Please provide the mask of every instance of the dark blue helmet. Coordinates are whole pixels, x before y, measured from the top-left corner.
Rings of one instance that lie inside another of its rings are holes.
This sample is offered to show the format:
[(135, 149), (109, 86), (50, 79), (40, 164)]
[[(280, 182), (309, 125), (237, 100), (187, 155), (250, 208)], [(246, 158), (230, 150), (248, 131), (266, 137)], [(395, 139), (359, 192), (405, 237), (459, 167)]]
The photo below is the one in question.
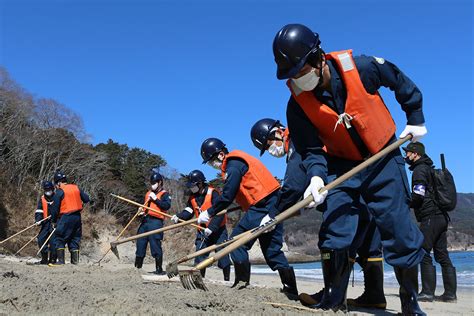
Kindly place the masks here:
[(273, 42), (273, 52), (276, 64), (277, 64), (277, 79), (286, 79), (294, 77), (303, 67), (312, 53), (316, 55), (320, 49), (320, 41), (318, 33), (314, 33), (307, 27), (300, 24), (288, 24), (281, 29), (276, 35)]
[(65, 182), (67, 181), (67, 177), (66, 176), (62, 171), (58, 170), (57, 170), (54, 175), (53, 179), (56, 184), (60, 182)]
[(156, 183), (164, 181), (163, 180), (163, 178), (161, 174), (157, 173), (153, 173), (150, 177), (150, 182), (152, 185)]
[(54, 186), (52, 182), (48, 181), (44, 181), (43, 180), (42, 185), (44, 191), (49, 191), (54, 190)]
[(251, 129), (251, 134), (250, 132), (251, 139), (253, 143), (260, 151), (260, 156), (262, 156), (268, 147), (267, 143), (269, 139), (270, 133), (273, 128), (282, 126), (278, 120), (268, 118), (264, 118), (256, 122)]
[(203, 159), (203, 164), (206, 163), (218, 153), (225, 148), (225, 144), (219, 139), (217, 138), (208, 138), (202, 143), (201, 148), (201, 155)]
[(189, 188), (196, 184), (206, 182), (206, 179), (204, 173), (199, 170), (194, 170), (190, 172), (187, 177), (187, 181), (186, 186)]

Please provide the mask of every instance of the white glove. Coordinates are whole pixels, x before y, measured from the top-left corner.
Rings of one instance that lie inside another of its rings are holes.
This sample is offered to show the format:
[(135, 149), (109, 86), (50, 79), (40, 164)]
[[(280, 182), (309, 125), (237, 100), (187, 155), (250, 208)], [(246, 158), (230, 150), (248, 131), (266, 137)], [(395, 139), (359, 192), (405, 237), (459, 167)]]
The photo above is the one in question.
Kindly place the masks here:
[(138, 210), (138, 215), (136, 216), (140, 216), (139, 217), (144, 215), (145, 213), (144, 208), (143, 207), (139, 207)]
[(199, 215), (197, 222), (199, 224), (201, 224), (209, 222), (209, 218), (210, 219), (208, 212), (206, 211), (208, 210), (201, 212)]
[(411, 142), (416, 142), (420, 139), (427, 134), (427, 130), (424, 124), (419, 124), (421, 125), (406, 125), (405, 129), (403, 131), (400, 135), (399, 138), (403, 138), (409, 134), (413, 135), (412, 136)]
[(154, 192), (150, 192), (149, 196), (149, 200), (150, 199), (154, 201), (158, 198), (157, 197), (155, 193)]
[(179, 217), (177, 215), (173, 215), (170, 220), (176, 224), (179, 222)]
[(207, 227), (204, 231), (204, 235), (207, 237), (211, 235), (213, 232), (213, 231), (208, 228)]
[[(267, 214), (265, 217), (263, 217), (261, 221), (259, 226), (263, 226), (269, 222), (273, 220), (274, 219)], [(274, 225), (272, 228), (266, 232), (271, 231), (276, 228), (275, 227)]]
[(38, 221), (36, 222), (35, 223), (36, 227), (37, 226), (41, 225), (41, 223), (42, 222)]
[(324, 187), (324, 183), (322, 179), (321, 178), (317, 176), (313, 176), (311, 179), (310, 184), (305, 191), (303, 197), (305, 198), (312, 194), (314, 201), (313, 201), (306, 207), (308, 208), (312, 208), (317, 206), (323, 203), (327, 195), (327, 190), (319, 194), (319, 190), (323, 187)]

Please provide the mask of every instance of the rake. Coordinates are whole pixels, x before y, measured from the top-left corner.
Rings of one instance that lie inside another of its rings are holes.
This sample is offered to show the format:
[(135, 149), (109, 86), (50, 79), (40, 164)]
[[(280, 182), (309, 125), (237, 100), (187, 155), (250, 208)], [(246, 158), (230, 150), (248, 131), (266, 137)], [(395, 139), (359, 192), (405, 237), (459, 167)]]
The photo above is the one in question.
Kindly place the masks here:
[(54, 228), (45, 241), (38, 251), (36, 255), (39, 255), (43, 249), (47, 244), (56, 230), (56, 228)]
[(37, 226), (38, 224), (51, 218), (51, 216), (49, 216), (27, 227), (11, 236), (1, 241), (0, 240), (0, 244), (1, 244), (7, 241), (24, 232), (32, 228), (33, 227)]
[[(115, 241), (117, 241), (127, 229), (129, 226), (135, 219), (140, 213), (142, 210), (140, 207), (137, 212), (135, 214), (126, 225), (122, 230), (117, 237)], [(109, 247), (100, 260), (96, 262), (97, 265), (98, 263), (99, 267), (101, 262), (105, 257), (112, 249), (112, 247)], [(147, 204), (146, 202), (145, 204)]]
[(206, 254), (215, 250), (218, 248), (226, 246), (236, 241), (246, 235), (251, 233), (251, 231), (246, 231), (232, 238), (226, 240), (218, 244), (215, 244), (185, 256), (168, 264), (166, 267), (167, 277), (172, 278), (179, 275), (178, 265), (201, 255)]
[(17, 255), (25, 248), (35, 239), (39, 236), (39, 233), (33, 237), (26, 243), (14, 254), (16, 256)]
[[(205, 227), (193, 224), (198, 220), (195, 218), (187, 221), (184, 221), (180, 219), (181, 223), (176, 224), (165, 227), (147, 232), (140, 234), (135, 235), (127, 238), (116, 240), (110, 243), (110, 250), (120, 259), (118, 250), (117, 245), (136, 240), (140, 238), (145, 237), (163, 232), (185, 226), (190, 225), (195, 227), (201, 230), (205, 230)], [(240, 209), (240, 207), (235, 207), (228, 210), (223, 210), (216, 215), (223, 215), (230, 212)], [(149, 207), (143, 206), (145, 209)], [(166, 214), (170, 217), (173, 216)], [(135, 203), (137, 202), (129, 201)], [(165, 214), (167, 213), (162, 213)]]
[[(262, 226), (259, 226), (250, 231), (250, 234), (248, 234), (239, 239), (200, 263), (191, 269), (179, 271), (180, 280), (184, 288), (189, 290), (200, 289), (206, 291), (208, 290), (204, 283), (201, 275), (200, 270), (205, 268), (211, 265), (215, 262), (238, 248), (268, 231), (276, 225), (293, 216), (302, 208), (307, 207), (313, 200), (312, 194), (283, 212), (282, 212), (273, 219)], [(368, 159), (364, 161), (346, 173), (336, 179), (319, 190), (320, 193), (330, 190), (350, 178), (376, 161), (400, 146), (411, 138), (411, 133), (405, 137), (396, 141)]]

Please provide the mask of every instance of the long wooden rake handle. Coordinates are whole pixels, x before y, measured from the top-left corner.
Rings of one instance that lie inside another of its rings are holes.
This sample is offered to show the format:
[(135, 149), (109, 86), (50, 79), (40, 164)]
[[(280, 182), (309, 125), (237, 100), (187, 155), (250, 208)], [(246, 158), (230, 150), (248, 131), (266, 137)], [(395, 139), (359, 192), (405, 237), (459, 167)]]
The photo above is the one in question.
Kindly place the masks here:
[[(141, 209), (139, 209), (126, 225), (122, 230), (117, 237), (115, 241), (119, 240), (119, 239), (127, 229), (133, 221), (134, 221), (141, 211)], [(97, 263), (100, 264), (100, 263), (111, 250), (111, 249), (110, 245), (107, 251), (106, 251), (102, 257)]]
[[(310, 204), (313, 200), (312, 194), (276, 216), (275, 219), (263, 226), (260, 226), (252, 230), (251, 233), (241, 238), (215, 254), (215, 255), (201, 262), (192, 269), (196, 270), (200, 270), (209, 266), (223, 257), (250, 241), (256, 238), (278, 224), (291, 217), (302, 208), (303, 208)], [(413, 136), (410, 134), (404, 138), (398, 140), (363, 162), (325, 186), (321, 188), (319, 192), (327, 191), (332, 189), (353, 176), (373, 163), (398, 147), (410, 139)]]
[(187, 255), (175, 261), (176, 265), (187, 261), (197, 257), (201, 255), (209, 253), (217, 249), (218, 248), (226, 246), (232, 243), (249, 234), (253, 231), (246, 231), (242, 233), (233, 237), (232, 239), (228, 239), (218, 244), (215, 244), (202, 249), (195, 252)]
[[(153, 209), (149, 207), (144, 204), (141, 204), (123, 197), (113, 194), (109, 194), (112, 196), (129, 203), (152, 211), (169, 218), (173, 217), (172, 215)], [(199, 229), (206, 229), (202, 227), (194, 224), (192, 224), (190, 225), (193, 226)], [(184, 222), (183, 220), (179, 219), (180, 222)]]
[(33, 227), (38, 226), (36, 225), (42, 222), (51, 218), (51, 216), (49, 216), (45, 218), (36, 223), (33, 224), (27, 227), (4, 240), (2, 241), (0, 241), (0, 245), (1, 244), (7, 241), (24, 232), (32, 228)]
[[(181, 221), (183, 222), (177, 224), (168, 226), (140, 234), (126, 238), (115, 241), (111, 243), (115, 246), (121, 244), (141, 238), (160, 233), (166, 231), (189, 225), (193, 223), (197, 222), (197, 218), (196, 218), (186, 221)], [(215, 215), (217, 216), (221, 215), (240, 209), (240, 207), (235, 207), (228, 210), (224, 210)]]
[(39, 233), (33, 237), (25, 244), (14, 254), (16, 256), (18, 254), (35, 239), (39, 236)]
[(55, 233), (56, 229), (57, 228), (54, 228), (46, 240), (43, 244), (38, 251), (36, 255), (40, 254), (40, 253), (42, 250), (47, 244), (51, 238), (54, 233)]

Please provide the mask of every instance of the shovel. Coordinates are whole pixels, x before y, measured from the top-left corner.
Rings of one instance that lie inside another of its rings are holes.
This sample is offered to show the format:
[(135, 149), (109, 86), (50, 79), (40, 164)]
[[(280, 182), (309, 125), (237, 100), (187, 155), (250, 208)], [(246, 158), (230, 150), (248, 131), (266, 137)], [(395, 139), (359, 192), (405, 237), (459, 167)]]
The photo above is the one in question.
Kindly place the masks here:
[[(197, 218), (186, 221), (181, 221), (181, 223), (164, 227), (162, 228), (150, 231), (140, 234), (126, 238), (114, 241), (110, 243), (110, 248), (115, 255), (119, 258), (119, 253), (117, 247), (117, 245), (136, 240), (140, 238), (145, 237), (156, 234), (166, 231), (189, 225), (194, 226), (202, 230), (205, 230), (205, 227), (198, 226), (193, 224), (193, 223), (197, 222)], [(223, 210), (216, 215), (223, 215), (229, 212), (234, 211), (240, 209), (240, 207), (235, 207), (228, 210)]]
[(2, 241), (0, 241), (0, 245), (1, 244), (7, 241), (24, 232), (36, 226), (40, 223), (46, 220), (50, 219), (51, 216), (49, 216), (27, 227), (19, 232), (18, 232), (13, 235)]
[(39, 233), (33, 237), (24, 245), (14, 254), (16, 256), (17, 255), (28, 245), (35, 239), (39, 236)]
[[(291, 217), (301, 209), (309, 205), (313, 200), (312, 194), (283, 212), (282, 212), (273, 219), (262, 226), (259, 226), (250, 231), (251, 233), (244, 236), (231, 244), (224, 249), (214, 254), (214, 256), (208, 258), (200, 263), (190, 270), (179, 271), (180, 280), (185, 289), (200, 289), (206, 291), (208, 290), (204, 283), (201, 275), (200, 270), (209, 266), (226, 255), (252, 240), (254, 240), (262, 234), (268, 231), (276, 225)], [(338, 185), (350, 178), (376, 161), (392, 151), (410, 139), (413, 136), (410, 134), (405, 137), (396, 141), (368, 159), (364, 161), (343, 175), (339, 177), (319, 190), (320, 193), (334, 188)]]

